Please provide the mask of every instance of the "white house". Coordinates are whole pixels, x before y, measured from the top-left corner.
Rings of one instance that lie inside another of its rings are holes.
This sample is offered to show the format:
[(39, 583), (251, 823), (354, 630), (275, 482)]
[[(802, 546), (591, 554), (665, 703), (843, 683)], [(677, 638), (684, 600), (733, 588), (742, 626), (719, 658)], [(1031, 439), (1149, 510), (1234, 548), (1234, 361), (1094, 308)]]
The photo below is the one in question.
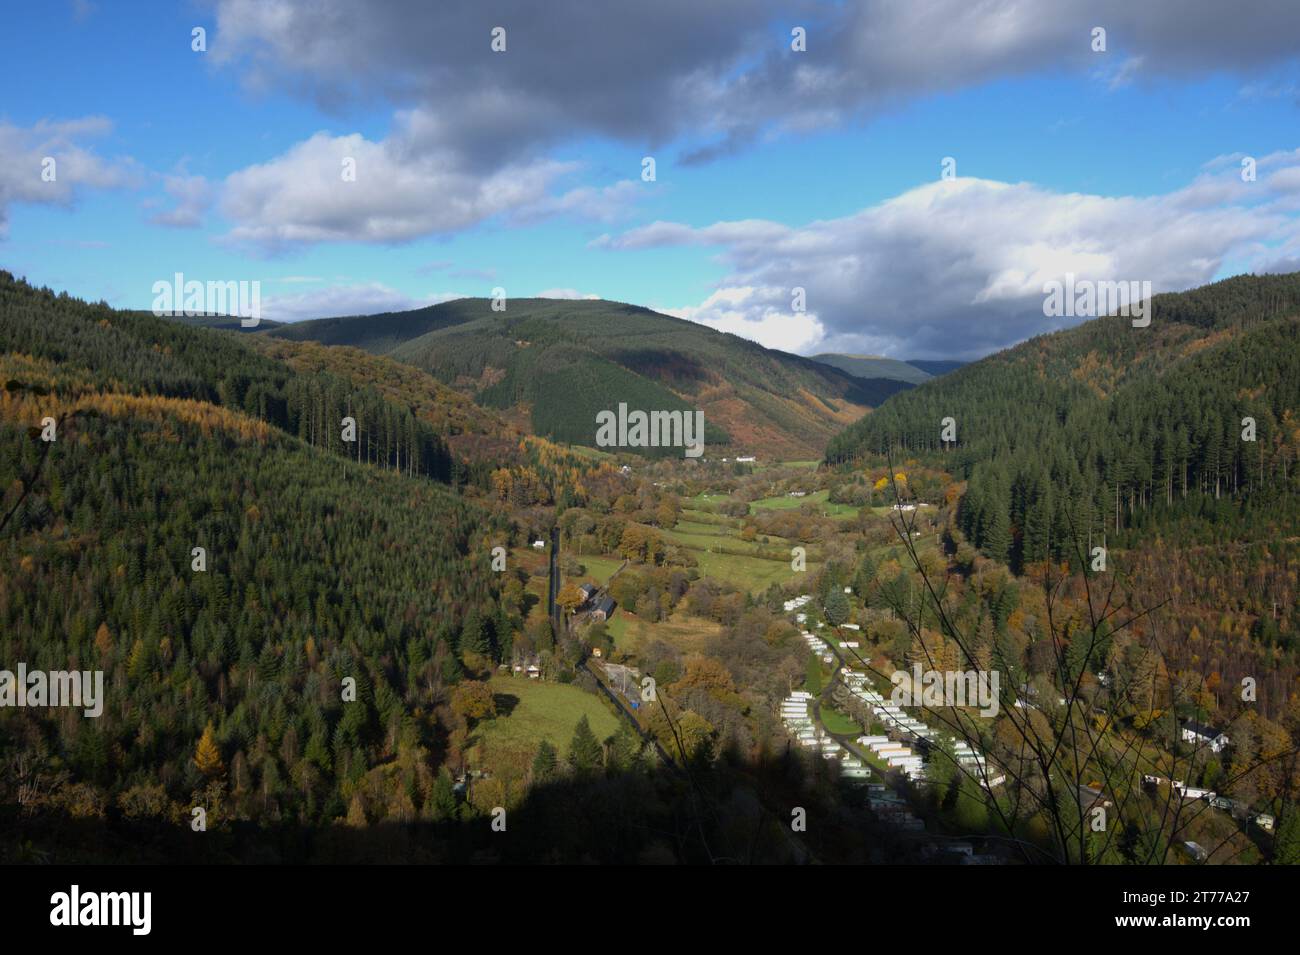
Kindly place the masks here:
[(1189, 720), (1182, 725), (1181, 736), (1182, 740), (1196, 746), (1208, 746), (1213, 753), (1219, 753), (1231, 743), (1228, 736), (1220, 730), (1198, 722)]
[(545, 549), (545, 541), (539, 539), (533, 542), (532, 547), (539, 550)]
[(1212, 801), (1217, 794), (1213, 791), (1207, 789), (1176, 784), (1172, 787), (1181, 796), (1186, 799), (1207, 799)]

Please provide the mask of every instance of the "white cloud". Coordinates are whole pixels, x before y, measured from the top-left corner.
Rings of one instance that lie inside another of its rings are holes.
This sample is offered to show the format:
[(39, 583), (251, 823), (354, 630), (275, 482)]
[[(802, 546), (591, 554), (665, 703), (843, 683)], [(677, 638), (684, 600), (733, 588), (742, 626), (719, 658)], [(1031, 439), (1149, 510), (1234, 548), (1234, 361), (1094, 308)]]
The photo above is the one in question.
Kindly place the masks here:
[(557, 215), (571, 215), (594, 221), (608, 223), (625, 217), (633, 205), (644, 193), (641, 183), (629, 179), (605, 186), (585, 186), (572, 189), (560, 195), (545, 198), (520, 209), (514, 216), (518, 221), (526, 222)]
[(213, 201), (213, 190), (207, 179), (200, 175), (177, 174), (164, 176), (163, 189), (175, 203), (171, 209), (154, 214), (149, 221), (155, 224), (179, 228), (196, 228), (202, 225), (203, 216)]
[(335, 286), (294, 295), (265, 297), (262, 306), (263, 317), (280, 322), (294, 322), (318, 318), (370, 314), (414, 309), (464, 297), (462, 293), (435, 293), (420, 297), (412, 297), (380, 283), (367, 283), (342, 286)]
[[(86, 117), (62, 122), (41, 121), (27, 128), (0, 122), (0, 216), (0, 237), (6, 236), (9, 207), (16, 202), (70, 206), (82, 190), (89, 188), (115, 188), (137, 184), (138, 174), (134, 164), (128, 159), (105, 160), (82, 144), (84, 140), (104, 136), (111, 132), (112, 124), (105, 117)], [(54, 159), (53, 180), (47, 181), (44, 175), (46, 158)]]
[[(1213, 280), (1226, 261), (1274, 262), (1300, 232), (1286, 197), (1241, 182), (1238, 168), (1206, 174), (1189, 188), (1154, 197), (1116, 197), (1054, 192), (1029, 183), (1012, 184), (969, 178), (926, 184), (851, 215), (795, 227), (769, 222), (721, 222), (699, 228), (661, 221), (599, 242), (612, 250), (691, 244), (718, 247), (729, 272), (705, 301), (671, 312), (784, 349), (884, 353), (907, 358), (942, 357), (971, 358), (1061, 326), (1062, 321), (1043, 316), (1043, 284), (1072, 272), (1078, 279), (1151, 281), (1154, 291), (1180, 290)], [(1282, 153), (1260, 164), (1288, 186), (1292, 169), (1300, 169), (1300, 158)], [(806, 289), (806, 315), (790, 312), (793, 288)]]
[(637, 196), (632, 182), (620, 182), (604, 187), (580, 187), (556, 194), (551, 187), (578, 170), (580, 164), (547, 159), (525, 159), (487, 171), (466, 163), (456, 150), (438, 142), (434, 123), (420, 110), (399, 114), (394, 134), (376, 143), (358, 134), (335, 136), (321, 131), (270, 161), (239, 170), (226, 178), (221, 205), (223, 213), (236, 223), (224, 240), (272, 251), (288, 246), (333, 241), (400, 243), (421, 237), (460, 231), (501, 215), (524, 223), (562, 214), (606, 221), (617, 219)]
[[(460, 168), (448, 154), (417, 154), (406, 150), (400, 137), (373, 143), (359, 134), (332, 136), (321, 131), (279, 157), (231, 174), (225, 182), (221, 211), (237, 223), (226, 239), (272, 249), (290, 244), (342, 241), (393, 243), (461, 229), (545, 198), (548, 185), (568, 167), (545, 159), (502, 169), (484, 177)], [(355, 166), (355, 182), (344, 179), (345, 162)]]
[(673, 309), (661, 309), (664, 313), (695, 322), (760, 343), (767, 347), (798, 353), (810, 348), (825, 337), (825, 330), (813, 315), (792, 312), (789, 290), (778, 288), (729, 287), (716, 290), (698, 306)]

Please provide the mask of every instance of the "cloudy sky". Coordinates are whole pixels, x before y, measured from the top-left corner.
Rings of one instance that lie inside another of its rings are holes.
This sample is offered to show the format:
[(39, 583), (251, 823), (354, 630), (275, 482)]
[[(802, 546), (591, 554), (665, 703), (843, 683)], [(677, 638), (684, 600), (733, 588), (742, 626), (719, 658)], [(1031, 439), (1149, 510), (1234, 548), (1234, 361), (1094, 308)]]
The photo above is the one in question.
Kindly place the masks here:
[[(285, 320), (406, 308), (466, 295), (601, 297), (643, 304), (795, 352), (845, 351), (911, 358), (972, 358), (1058, 326), (1043, 315), (1043, 283), (1063, 278), (1150, 281), (1156, 291), (1185, 288), (1244, 271), (1300, 270), (1300, 3), (1262, 0), (1243, 7), (1214, 0), (930, 0), (870, 2), (496, 0), (226, 0), (192, 3), (51, 2), (10, 6), (0, 50), (0, 265), (37, 283), (122, 307), (149, 308), (157, 280), (260, 280), (265, 317)], [(504, 51), (493, 50), (494, 29), (504, 29)]]

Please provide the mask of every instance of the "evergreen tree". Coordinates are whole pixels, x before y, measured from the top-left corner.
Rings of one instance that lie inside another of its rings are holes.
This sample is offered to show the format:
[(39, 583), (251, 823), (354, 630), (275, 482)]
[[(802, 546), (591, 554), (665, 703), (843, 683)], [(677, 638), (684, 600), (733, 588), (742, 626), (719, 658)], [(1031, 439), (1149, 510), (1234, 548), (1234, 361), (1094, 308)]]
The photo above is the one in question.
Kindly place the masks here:
[(847, 598), (840, 587), (836, 587), (827, 594), (824, 602), (823, 609), (826, 620), (831, 626), (839, 626), (846, 622), (849, 616), (851, 607)]
[(1277, 864), (1290, 865), (1300, 865), (1300, 807), (1293, 803), (1287, 803), (1283, 809), (1282, 818), (1275, 837), (1274, 860)]
[(444, 765), (437, 774), (426, 808), (426, 813), (431, 820), (438, 822), (450, 820), (456, 816), (457, 802), (454, 789), (454, 782), (448, 769)]
[(569, 765), (579, 774), (588, 774), (599, 769), (603, 762), (603, 749), (591, 729), (585, 713), (576, 725), (568, 756)]
[(491, 657), (491, 640), (486, 623), (477, 609), (473, 609), (466, 616), (462, 626), (459, 644), (462, 653), (474, 653), (484, 657)]
[(554, 776), (558, 763), (557, 754), (554, 747), (549, 741), (544, 739), (540, 744), (532, 765), (533, 783), (545, 782)]

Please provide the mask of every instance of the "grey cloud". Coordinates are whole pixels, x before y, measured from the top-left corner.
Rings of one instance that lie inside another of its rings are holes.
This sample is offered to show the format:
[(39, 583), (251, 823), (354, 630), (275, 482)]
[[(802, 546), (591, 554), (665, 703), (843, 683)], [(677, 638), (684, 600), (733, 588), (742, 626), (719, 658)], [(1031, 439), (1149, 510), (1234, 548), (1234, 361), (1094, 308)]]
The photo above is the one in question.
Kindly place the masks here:
[[(422, 0), (358, 4), (345, 0), (219, 0), (213, 56), (240, 67), (251, 84), (309, 91), (329, 109), (377, 98), (413, 112), (411, 149), (440, 149), (475, 167), (498, 167), (556, 143), (597, 135), (648, 147), (679, 144), (684, 162), (700, 162), (741, 149), (766, 129), (810, 129), (868, 115), (912, 98), (1035, 71), (1067, 71), (1098, 76), (1110, 85), (1225, 70), (1250, 74), (1295, 57), (1300, 49), (1300, 8), (1291, 0), (1260, 0), (1245, 10), (1219, 0), (934, 0), (928, 3), (743, 0), (658, 0), (654, 3), (592, 3), (587, 0), (520, 0), (489, 5), (462, 0), (431, 5)], [(807, 53), (791, 53), (788, 30), (797, 25), (808, 29)], [(507, 52), (491, 53), (488, 36), (495, 25), (507, 29)], [(1090, 30), (1097, 25), (1107, 29), (1107, 53), (1092, 53)]]

